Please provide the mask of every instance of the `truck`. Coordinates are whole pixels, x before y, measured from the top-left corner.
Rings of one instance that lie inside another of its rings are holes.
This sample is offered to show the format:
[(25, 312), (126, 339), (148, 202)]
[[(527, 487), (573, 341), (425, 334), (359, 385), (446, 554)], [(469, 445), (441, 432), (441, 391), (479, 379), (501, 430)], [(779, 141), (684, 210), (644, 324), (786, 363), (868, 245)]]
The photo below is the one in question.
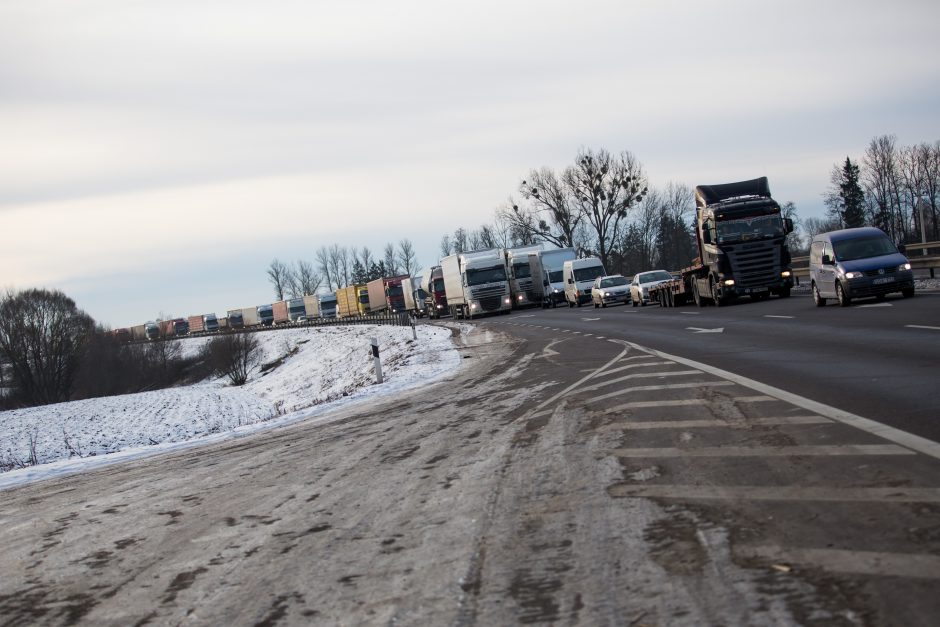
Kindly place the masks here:
[(140, 324), (129, 328), (130, 334), (130, 339), (133, 341), (141, 341), (147, 339), (146, 324)]
[(540, 300), (534, 288), (529, 254), (541, 251), (542, 244), (505, 249), (507, 272), (510, 282), (510, 289), (513, 308), (522, 308), (539, 304)]
[(563, 274), (564, 262), (573, 260), (577, 258), (574, 248), (566, 248), (545, 250), (529, 253), (530, 269), (532, 275), (533, 289), (543, 308), (556, 307), (560, 303), (565, 301), (565, 294)]
[(499, 248), (450, 255), (441, 259), (441, 267), (449, 310), (453, 317), (471, 319), (476, 316), (492, 313), (509, 313), (512, 305), (504, 254)]
[(444, 284), (442, 268), (439, 266), (433, 266), (428, 273), (427, 283), (423, 285), (427, 294), (425, 301), (425, 309), (427, 310), (429, 318), (436, 319), (440, 318), (442, 314), (449, 313), (449, 309)]
[(204, 329), (204, 320), (203, 315), (194, 315), (188, 317), (188, 321), (190, 333), (201, 333)]
[(160, 326), (154, 321), (148, 321), (145, 325), (145, 331), (147, 340), (156, 340), (160, 338), (161, 334)]
[(307, 317), (307, 310), (304, 298), (294, 298), (287, 301), (288, 313), (289, 321), (293, 323), (303, 316), (303, 317)]
[(336, 291), (337, 307), (337, 315), (341, 318), (366, 315), (370, 311), (369, 306), (369, 298), (367, 286), (363, 284), (355, 284), (340, 289)]
[(405, 279), (402, 284), (405, 303), (405, 311), (409, 312), (418, 317), (423, 317), (427, 312), (426, 307), (427, 291), (422, 287), (423, 277), (422, 276)]
[(261, 326), (274, 326), (274, 317), (273, 306), (269, 304), (257, 306), (257, 317), (259, 318)]
[(288, 312), (288, 301), (283, 300), (272, 303), (271, 305), (273, 317), (273, 324), (278, 325), (288, 323), (290, 320)]
[(256, 307), (250, 307), (246, 308), (239, 308), (226, 311), (229, 322), (229, 327), (233, 330), (241, 329), (258, 325), (262, 322), (261, 321)]
[(219, 331), (220, 327), (220, 323), (215, 313), (203, 314), (203, 325), (204, 331), (213, 333)]
[(337, 299), (335, 293), (317, 295), (318, 307), (318, 315), (322, 318), (336, 318), (337, 314)]
[(403, 281), (411, 278), (406, 275), (379, 278), (368, 282), (367, 287), (369, 299), (369, 308), (372, 313), (387, 311), (391, 313), (399, 313), (405, 311), (405, 303)]
[(753, 300), (764, 300), (772, 294), (782, 298), (789, 297), (793, 283), (790, 254), (786, 242), (786, 236), (793, 231), (792, 219), (782, 217), (780, 206), (771, 196), (767, 176), (751, 180), (717, 185), (700, 185), (695, 188), (696, 210), (696, 239), (699, 254), (692, 265), (679, 271), (676, 279), (659, 284), (650, 289), (650, 299), (664, 306), (677, 306), (691, 300), (699, 307), (709, 304), (720, 306), (746, 295)]
[(607, 274), (600, 259), (596, 257), (587, 257), (580, 259), (570, 260), (563, 262), (564, 297), (570, 308), (575, 306), (579, 307), (591, 301), (593, 285), (596, 278)]

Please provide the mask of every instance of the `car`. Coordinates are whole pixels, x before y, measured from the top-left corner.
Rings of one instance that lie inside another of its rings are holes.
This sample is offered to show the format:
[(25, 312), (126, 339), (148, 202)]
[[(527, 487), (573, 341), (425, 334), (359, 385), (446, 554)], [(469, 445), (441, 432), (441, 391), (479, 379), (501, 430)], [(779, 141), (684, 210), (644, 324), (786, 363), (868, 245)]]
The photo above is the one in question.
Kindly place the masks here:
[(828, 299), (835, 298), (842, 307), (849, 306), (854, 298), (871, 297), (882, 299), (889, 293), (900, 292), (904, 298), (914, 297), (915, 292), (913, 272), (910, 263), (903, 253), (903, 246), (899, 249), (882, 230), (872, 227), (863, 227), (838, 230), (816, 235), (811, 243), (809, 261), (811, 289), (816, 307), (823, 307)]
[(650, 302), (649, 294), (649, 290), (652, 286), (672, 280), (674, 278), (667, 270), (654, 270), (638, 273), (634, 276), (630, 286), (630, 299), (633, 306), (644, 306)]
[(626, 304), (629, 297), (629, 284), (627, 280), (624, 276), (618, 274), (616, 275), (608, 275), (597, 277), (594, 282), (591, 292), (591, 297), (595, 308), (604, 307), (612, 303), (621, 303)]

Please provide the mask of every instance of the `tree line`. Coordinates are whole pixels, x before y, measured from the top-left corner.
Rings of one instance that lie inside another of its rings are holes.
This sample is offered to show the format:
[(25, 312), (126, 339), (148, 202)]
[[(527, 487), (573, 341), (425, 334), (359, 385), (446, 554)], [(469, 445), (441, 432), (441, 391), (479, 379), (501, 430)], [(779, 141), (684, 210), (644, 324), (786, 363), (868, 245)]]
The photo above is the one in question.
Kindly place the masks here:
[(321, 246), (316, 252), (314, 262), (299, 260), (291, 264), (285, 263), (276, 258), (268, 265), (267, 275), (277, 301), (315, 294), (322, 286), (331, 292), (351, 284), (361, 284), (379, 278), (403, 275), (413, 276), (423, 269), (417, 260), (417, 255), (410, 239), (406, 238), (396, 243), (387, 243), (380, 258), (367, 247), (357, 248), (337, 245)]

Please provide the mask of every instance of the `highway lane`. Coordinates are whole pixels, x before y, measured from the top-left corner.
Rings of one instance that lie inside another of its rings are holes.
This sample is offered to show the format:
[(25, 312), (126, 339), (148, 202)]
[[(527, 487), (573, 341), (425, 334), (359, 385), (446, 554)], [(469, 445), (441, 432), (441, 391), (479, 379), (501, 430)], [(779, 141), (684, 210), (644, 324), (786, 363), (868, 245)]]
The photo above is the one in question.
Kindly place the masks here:
[(732, 306), (698, 308), (691, 306), (675, 308), (615, 306), (599, 309), (591, 307), (523, 310), (506, 317), (486, 318), (487, 323), (527, 324), (546, 327), (545, 333), (562, 333), (552, 328), (622, 339), (653, 349), (702, 362), (935, 441), (940, 441), (940, 403), (938, 397), (940, 378), (940, 293), (921, 293), (911, 300), (892, 296), (882, 302), (862, 301), (846, 309), (833, 305), (816, 309), (809, 295), (794, 295), (790, 298), (751, 303), (744, 299)]

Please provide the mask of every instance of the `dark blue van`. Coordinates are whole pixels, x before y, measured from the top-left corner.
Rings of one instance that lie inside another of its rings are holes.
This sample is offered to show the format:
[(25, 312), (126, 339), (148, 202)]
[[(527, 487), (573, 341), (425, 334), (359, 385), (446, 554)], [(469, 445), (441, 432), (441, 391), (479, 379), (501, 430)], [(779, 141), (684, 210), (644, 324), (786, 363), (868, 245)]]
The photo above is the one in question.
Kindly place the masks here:
[(812, 291), (815, 303), (819, 307), (824, 306), (828, 298), (835, 298), (841, 306), (848, 306), (854, 298), (872, 297), (883, 298), (887, 293), (900, 292), (906, 298), (914, 296), (914, 279), (910, 263), (883, 231), (872, 227), (862, 227), (829, 232), (814, 236), (811, 246), (809, 263)]

